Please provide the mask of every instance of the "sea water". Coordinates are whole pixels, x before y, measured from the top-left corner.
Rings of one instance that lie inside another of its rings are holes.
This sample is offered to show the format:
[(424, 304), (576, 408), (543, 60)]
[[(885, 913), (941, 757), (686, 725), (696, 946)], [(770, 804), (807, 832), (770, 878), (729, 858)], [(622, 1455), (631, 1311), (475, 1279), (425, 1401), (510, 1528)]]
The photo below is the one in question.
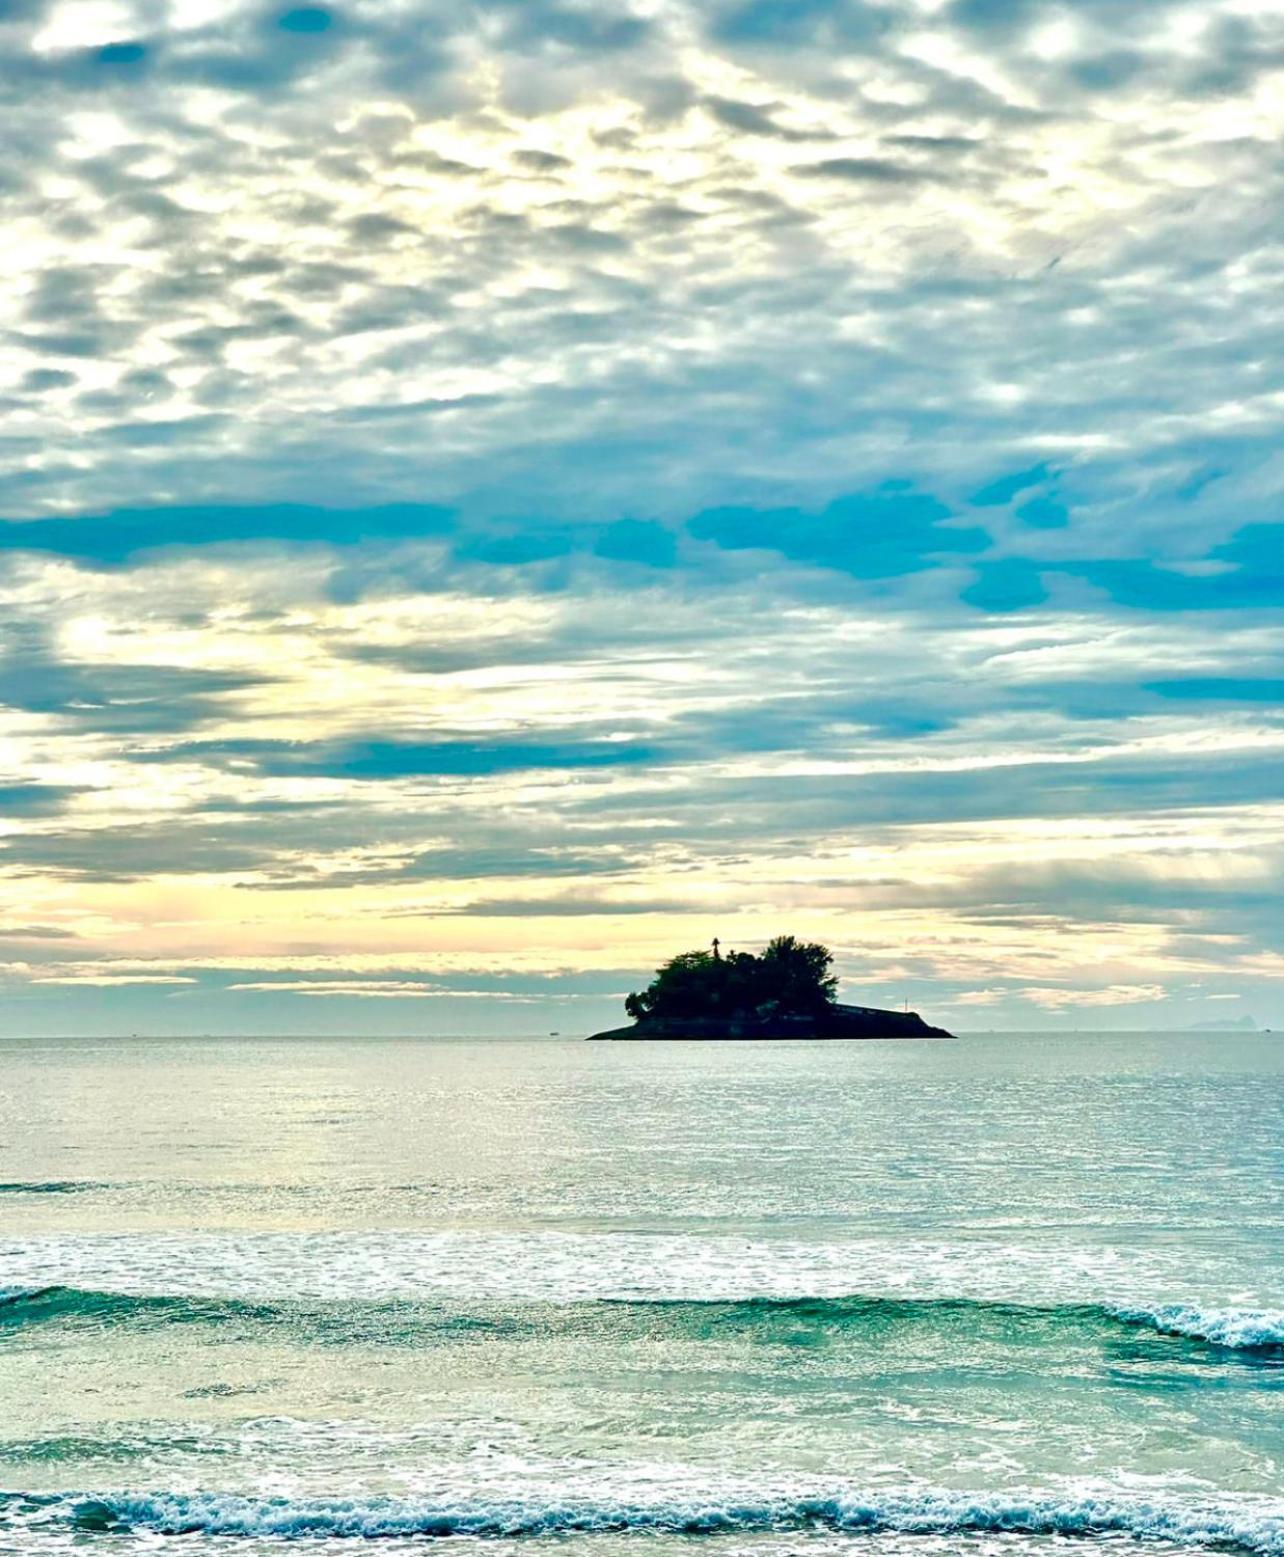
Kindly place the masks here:
[(358, 1040), (6, 1040), (0, 1044), (0, 1551), (30, 1553), (369, 1551), (641, 1557), (941, 1557), (1100, 1547), (1284, 1555), (1284, 1043), (1268, 1035), (1068, 1035), (911, 1043), (638, 1045)]

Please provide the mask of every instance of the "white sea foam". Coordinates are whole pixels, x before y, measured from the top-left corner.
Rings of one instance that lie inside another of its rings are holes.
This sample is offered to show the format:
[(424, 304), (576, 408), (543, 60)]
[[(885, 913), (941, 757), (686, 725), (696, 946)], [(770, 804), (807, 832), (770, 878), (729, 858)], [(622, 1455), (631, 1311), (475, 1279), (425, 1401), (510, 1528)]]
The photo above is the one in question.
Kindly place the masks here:
[(41, 1518), (86, 1529), (283, 1538), (443, 1536), (508, 1537), (562, 1533), (645, 1531), (691, 1534), (741, 1533), (827, 1529), (845, 1532), (928, 1534), (1015, 1532), (1036, 1535), (1124, 1535), (1185, 1545), (1233, 1548), (1267, 1557), (1284, 1555), (1284, 1501), (1263, 1499), (1136, 1499), (1109, 1492), (1071, 1495), (908, 1489), (864, 1494), (854, 1490), (800, 1492), (740, 1485), (647, 1497), (636, 1489), (474, 1501), (467, 1498), (264, 1498), (211, 1494), (70, 1495), (34, 1510)]
[(1212, 1302), (1204, 1294), (1246, 1299), (1259, 1294), (1235, 1281), (1236, 1272), (1192, 1267), (1190, 1250), (1127, 1252), (1099, 1247), (838, 1240), (822, 1243), (725, 1235), (453, 1231), (409, 1234), (181, 1234), (50, 1235), (0, 1242), (0, 1303), (10, 1303), (55, 1284), (107, 1294), (271, 1301), (403, 1298), (568, 1302), (607, 1299), (666, 1301), (859, 1297), (1013, 1303), (1030, 1307), (1099, 1305), (1120, 1320), (1238, 1350), (1284, 1344), (1284, 1309)]
[(1148, 1325), (1164, 1333), (1184, 1336), (1232, 1349), (1257, 1349), (1272, 1346), (1284, 1346), (1284, 1310), (1245, 1308), (1203, 1309), (1195, 1306), (1171, 1304), (1152, 1307), (1115, 1307), (1110, 1311), (1125, 1322)]
[(603, 1298), (677, 1300), (865, 1295), (920, 1299), (957, 1298), (1030, 1304), (1101, 1303), (1156, 1311), (1165, 1305), (1221, 1299), (1246, 1303), (1256, 1300), (1249, 1276), (1180, 1246), (1122, 1249), (1064, 1239), (1031, 1242), (857, 1238), (820, 1241), (732, 1234), (460, 1230), (422, 1233), (59, 1234), (0, 1241), (0, 1283), (36, 1287), (54, 1284), (124, 1294), (238, 1298), (249, 1301), (401, 1297), (568, 1301)]

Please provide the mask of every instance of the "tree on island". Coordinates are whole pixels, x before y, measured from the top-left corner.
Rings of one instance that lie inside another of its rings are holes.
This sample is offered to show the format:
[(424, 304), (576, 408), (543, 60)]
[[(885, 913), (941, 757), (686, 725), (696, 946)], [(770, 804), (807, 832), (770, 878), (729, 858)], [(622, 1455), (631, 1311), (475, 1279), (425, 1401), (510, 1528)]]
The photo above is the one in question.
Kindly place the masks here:
[(627, 995), (626, 1013), (635, 1020), (702, 1017), (815, 1015), (836, 1004), (838, 979), (831, 973), (832, 955), (827, 947), (785, 935), (773, 938), (762, 953), (733, 952), (721, 957), (716, 939), (712, 951), (698, 950), (677, 955), (661, 966), (647, 989)]

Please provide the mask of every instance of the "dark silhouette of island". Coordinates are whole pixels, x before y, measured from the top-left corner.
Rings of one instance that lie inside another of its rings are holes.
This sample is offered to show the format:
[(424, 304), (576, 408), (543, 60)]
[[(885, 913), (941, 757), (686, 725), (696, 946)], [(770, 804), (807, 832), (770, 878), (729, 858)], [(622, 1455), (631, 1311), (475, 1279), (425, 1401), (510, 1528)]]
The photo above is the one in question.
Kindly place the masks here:
[(633, 1025), (590, 1035), (596, 1040), (729, 1039), (951, 1038), (953, 1034), (925, 1023), (917, 1013), (839, 1004), (830, 950), (786, 935), (774, 938), (761, 953), (731, 952), (724, 957), (715, 938), (712, 949), (680, 953), (661, 966), (647, 989), (629, 995), (624, 1005)]

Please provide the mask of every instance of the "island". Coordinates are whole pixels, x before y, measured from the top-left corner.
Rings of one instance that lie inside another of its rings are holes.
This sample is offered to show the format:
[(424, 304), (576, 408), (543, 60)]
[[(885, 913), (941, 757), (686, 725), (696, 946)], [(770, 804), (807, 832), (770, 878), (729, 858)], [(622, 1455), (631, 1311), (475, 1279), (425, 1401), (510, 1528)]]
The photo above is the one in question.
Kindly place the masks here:
[(832, 972), (832, 953), (822, 945), (783, 935), (773, 938), (761, 953), (733, 952), (723, 956), (717, 938), (710, 949), (681, 953), (662, 965), (646, 990), (629, 994), (624, 1004), (632, 1025), (591, 1034), (591, 1040), (641, 1040), (866, 1039), (953, 1038), (946, 1030), (927, 1024), (917, 1013), (843, 1004), (837, 1001), (837, 979)]

